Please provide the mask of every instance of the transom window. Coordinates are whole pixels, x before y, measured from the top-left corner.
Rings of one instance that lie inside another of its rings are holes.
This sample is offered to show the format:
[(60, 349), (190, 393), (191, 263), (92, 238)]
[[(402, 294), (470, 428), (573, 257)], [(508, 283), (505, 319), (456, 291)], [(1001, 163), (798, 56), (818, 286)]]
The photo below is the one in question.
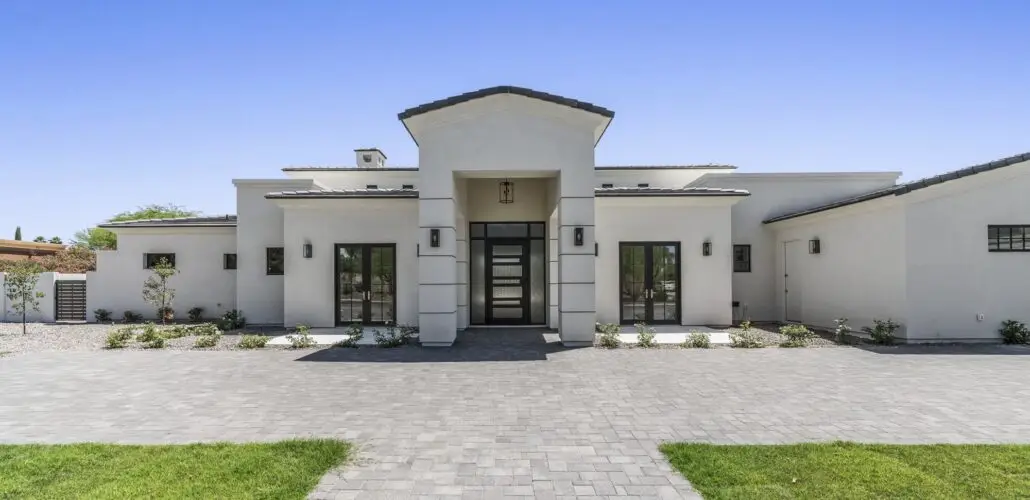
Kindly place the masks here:
[(284, 247), (271, 247), (266, 249), (266, 275), (284, 275)]
[(165, 260), (173, 267), (175, 267), (175, 253), (145, 253), (145, 269), (153, 269), (157, 264), (163, 260)]
[(733, 264), (734, 272), (751, 272), (751, 245), (733, 245)]
[(237, 270), (237, 254), (233, 253), (226, 253), (223, 257), (223, 265), (224, 269), (229, 270)]
[(988, 250), (991, 252), (1030, 252), (1030, 225), (988, 225)]

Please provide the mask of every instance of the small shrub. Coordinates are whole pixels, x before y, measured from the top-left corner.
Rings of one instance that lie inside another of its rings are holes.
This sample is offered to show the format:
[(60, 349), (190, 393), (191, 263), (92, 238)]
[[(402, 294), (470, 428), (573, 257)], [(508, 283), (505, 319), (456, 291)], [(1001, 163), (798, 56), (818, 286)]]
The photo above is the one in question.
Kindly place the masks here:
[(894, 344), (896, 339), (895, 332), (899, 329), (901, 325), (889, 319), (885, 320), (874, 319), (874, 327), (864, 327), (862, 330), (870, 335), (874, 343), (884, 345), (890, 345)]
[(185, 328), (189, 335), (200, 336), (220, 335), (222, 333), (214, 323), (202, 323), (185, 327)]
[(209, 348), (216, 347), (221, 336), (220, 334), (218, 335), (205, 335), (197, 337), (197, 338), (194, 344), (194, 348)]
[(132, 340), (133, 332), (131, 328), (118, 328), (109, 332), (107, 336), (105, 346), (109, 349), (115, 349), (124, 348), (127, 343)]
[(730, 332), (731, 347), (738, 348), (763, 348), (765, 344), (763, 338), (759, 333), (752, 330), (749, 325), (748, 329), (737, 332)]
[(109, 311), (101, 308), (94, 311), (95, 320), (99, 323), (106, 323), (111, 322), (111, 317), (112, 313)]
[(1004, 344), (1025, 344), (1030, 343), (1030, 329), (1022, 322), (1014, 320), (1006, 320), (1002, 322), (999, 332)]
[(416, 337), (419, 333), (419, 327), (415, 325), (408, 325), (402, 324), (398, 326), (401, 336), (405, 338), (409, 342)]
[(158, 338), (164, 338), (154, 323), (148, 322), (143, 328), (141, 333), (136, 336), (136, 341), (143, 343), (148, 343)]
[(166, 347), (166, 340), (164, 337), (158, 336), (149, 341), (144, 343), (144, 347), (150, 349), (158, 349)]
[(161, 336), (167, 339), (175, 339), (185, 337), (191, 335), (191, 333), (187, 327), (179, 325), (175, 325), (161, 330)]
[(141, 315), (129, 310), (123, 312), (123, 319), (124, 323), (137, 323), (141, 321), (142, 317)]
[(290, 342), (293, 349), (302, 349), (315, 347), (317, 344), (316, 340), (308, 333), (311, 329), (306, 325), (300, 324), (295, 327), (295, 333), (287, 336), (287, 338)]
[(347, 327), (346, 333), (349, 337), (336, 343), (332, 347), (341, 348), (358, 348), (358, 343), (363, 337), (364, 326), (359, 323), (353, 323)]
[(191, 323), (200, 323), (202, 320), (202, 316), (205, 308), (199, 306), (191, 308), (188, 312), (188, 318)]
[(655, 329), (643, 323), (638, 323), (634, 325), (638, 334), (638, 341), (637, 346), (643, 348), (653, 348), (658, 346), (655, 340), (656, 336)]
[(264, 348), (269, 340), (269, 337), (261, 335), (243, 335), (240, 339), (238, 346), (243, 349), (251, 349)]
[(710, 334), (699, 332), (691, 332), (685, 341), (683, 346), (689, 348), (701, 348), (706, 349), (711, 347)]
[(157, 315), (158, 319), (165, 323), (170, 322), (174, 320), (174, 311), (171, 307), (165, 306), (157, 309)]
[(374, 330), (374, 338), (377, 345), (382, 348), (390, 348), (399, 347), (408, 343), (409, 339), (402, 334), (399, 334), (396, 327), (391, 324), (387, 324), (385, 330), (381, 331), (378, 329)]
[(241, 311), (234, 309), (226, 312), (217, 322), (218, 328), (223, 331), (231, 331), (241, 329), (246, 326), (246, 321)]
[(805, 326), (801, 324), (787, 324), (779, 328), (779, 333), (787, 338), (779, 345), (782, 347), (805, 347), (815, 334)]
[(745, 320), (740, 323), (739, 327), (742, 331), (746, 332), (750, 332), (752, 328), (752, 322), (749, 320)]
[(621, 329), (620, 325), (614, 323), (598, 324), (596, 330), (601, 333), (599, 340), (599, 345), (604, 348), (613, 349), (617, 348), (621, 346), (621, 341), (619, 335), (621, 333)]
[(851, 327), (847, 323), (848, 319), (843, 317), (834, 320), (835, 323), (834, 338), (836, 342), (842, 342), (845, 338), (851, 331)]

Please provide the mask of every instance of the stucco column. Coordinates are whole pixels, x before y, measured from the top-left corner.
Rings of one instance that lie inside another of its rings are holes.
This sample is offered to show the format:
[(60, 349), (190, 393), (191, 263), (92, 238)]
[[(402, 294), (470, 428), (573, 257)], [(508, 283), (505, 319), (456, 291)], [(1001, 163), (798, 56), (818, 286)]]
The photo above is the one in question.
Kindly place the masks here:
[[(565, 346), (590, 345), (594, 342), (596, 316), (595, 305), (595, 264), (594, 245), (595, 239), (594, 184), (592, 179), (567, 178), (570, 172), (563, 171), (559, 180), (558, 218), (559, 324), (560, 338)], [(582, 245), (575, 245), (575, 231), (580, 228), (583, 233)]]
[[(418, 259), (419, 289), (419, 318), (420, 340), (423, 346), (449, 346), (454, 342), (458, 325), (458, 298), (457, 262), (458, 250), (453, 178), (424, 182), (420, 189), (419, 208), (419, 255)], [(431, 236), (432, 230), (439, 230), (439, 247), (432, 247)]]

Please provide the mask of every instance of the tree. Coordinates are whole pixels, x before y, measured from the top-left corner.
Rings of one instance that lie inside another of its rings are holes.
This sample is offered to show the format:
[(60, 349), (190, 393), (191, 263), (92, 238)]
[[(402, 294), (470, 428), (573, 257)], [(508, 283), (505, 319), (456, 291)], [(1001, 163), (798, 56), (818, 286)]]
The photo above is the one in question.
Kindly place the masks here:
[(96, 253), (91, 249), (84, 247), (72, 246), (58, 251), (51, 255), (42, 256), (36, 260), (41, 266), (46, 271), (65, 273), (83, 273), (96, 270)]
[[(198, 216), (200, 212), (184, 209), (183, 207), (172, 204), (152, 204), (140, 207), (135, 210), (121, 212), (110, 218), (107, 222), (115, 222), (148, 219), (161, 219)], [(93, 227), (82, 230), (75, 233), (73, 240), (73, 244), (90, 248), (95, 250), (110, 249), (115, 249), (117, 244), (116, 235), (107, 229)]]
[(46, 242), (46, 239), (42, 236), (37, 236), (33, 241), (35, 242), (42, 243)]
[(175, 294), (175, 290), (168, 287), (168, 280), (178, 272), (167, 259), (163, 258), (151, 268), (152, 275), (145, 281), (142, 294), (144, 301), (157, 307), (158, 316), (164, 325), (169, 318), (171, 307)]
[(15, 241), (21, 241), (22, 239), (21, 227), (17, 226), (15, 231), (14, 238)]
[(11, 308), (22, 316), (23, 334), (27, 334), (27, 313), (30, 309), (39, 312), (39, 299), (45, 296), (43, 292), (35, 290), (40, 274), (41, 269), (36, 263), (29, 261), (19, 261), (6, 272), (5, 276), (4, 287), (7, 298), (11, 303)]
[(61, 238), (56, 236), (54, 237), (52, 237), (49, 241), (49, 243), (54, 244), (63, 244), (63, 242)]

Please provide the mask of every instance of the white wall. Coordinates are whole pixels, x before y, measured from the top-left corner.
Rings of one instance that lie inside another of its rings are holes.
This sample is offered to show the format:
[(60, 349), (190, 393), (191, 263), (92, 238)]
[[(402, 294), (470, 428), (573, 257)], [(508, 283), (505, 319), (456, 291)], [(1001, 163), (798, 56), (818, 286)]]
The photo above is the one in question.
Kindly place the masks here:
[[(396, 243), (396, 256), (397, 322), (401, 324), (418, 324), (418, 300), (416, 243), (418, 235), (417, 224), (417, 201), (413, 199), (355, 199), (351, 200), (279, 200), (285, 208), (285, 325), (305, 324), (314, 327), (335, 327), (335, 262), (334, 245), (338, 243)], [(312, 259), (303, 259), (302, 248), (304, 243), (312, 243)]]
[[(1003, 319), (1016, 319), (1030, 324), (1030, 252), (987, 252), (987, 225), (992, 224), (1030, 224), (1030, 161), (1011, 166), (912, 192), (901, 197), (907, 200), (906, 222), (908, 231), (907, 270), (911, 323), (908, 328), (911, 341), (959, 340), (994, 341), (999, 339), (997, 331)], [(984, 313), (984, 321), (977, 321), (977, 313)]]
[[(733, 273), (733, 301), (741, 302), (741, 315), (746, 305), (747, 316), (753, 320), (779, 320), (783, 309), (776, 306), (777, 286), (776, 259), (777, 251), (773, 231), (761, 222), (774, 216), (862, 194), (893, 185), (898, 176), (898, 172), (876, 172), (872, 173), (847, 173), (715, 174), (702, 177), (694, 185), (746, 189), (752, 194), (732, 208), (733, 244), (751, 244), (751, 273)], [(723, 251), (730, 253), (732, 247), (723, 247)]]
[(465, 216), (469, 222), (501, 222), (546, 221), (549, 215), (548, 208), (548, 187), (553, 179), (539, 178), (519, 178), (511, 179), (514, 184), (514, 202), (509, 204), (499, 204), (498, 184), (503, 178), (486, 179), (472, 178), (465, 180)]
[(417, 190), (418, 186), (419, 174), (417, 170), (360, 170), (356, 168), (352, 170), (318, 170), (284, 171), (285, 175), (292, 179), (310, 179), (327, 188), (342, 189), (363, 189), (372, 183), (380, 188), (388, 188), (397, 189), (401, 188), (406, 184), (412, 184)]
[(216, 317), (236, 307), (236, 271), (224, 270), (224, 253), (236, 253), (235, 229), (231, 227), (208, 228), (121, 228), (113, 230), (118, 238), (118, 250), (97, 251), (97, 271), (87, 273), (87, 318), (94, 321), (93, 311), (99, 308), (108, 309), (116, 319), (127, 310), (142, 314), (144, 318), (157, 319), (156, 308), (142, 300), (143, 283), (153, 272), (145, 268), (145, 253), (176, 253), (176, 267), (179, 273), (169, 279), (169, 286), (177, 291), (172, 306), (178, 318), (185, 318), (189, 309), (196, 306), (204, 307), (206, 317)]
[[(681, 249), (681, 325), (725, 325), (731, 323), (732, 279), (732, 256), (726, 251), (731, 241), (731, 205), (738, 201), (738, 196), (712, 198), (598, 198), (596, 211), (599, 249), (596, 261), (596, 289), (597, 321), (607, 323), (619, 323), (619, 242), (679, 242)], [(707, 239), (713, 243), (713, 255), (706, 257), (702, 255), (702, 245)]]
[[(785, 295), (784, 274), (789, 274), (787, 286), (791, 299), (801, 301), (801, 318), (790, 318), (810, 325), (833, 329), (835, 318), (846, 317), (854, 330), (871, 325), (874, 318), (890, 319), (903, 324), (907, 323), (905, 264), (905, 230), (904, 207), (894, 196), (803, 218), (773, 224), (770, 229), (774, 231), (776, 300), (773, 319), (784, 322)], [(800, 263), (798, 268), (785, 268), (784, 242), (797, 242), (800, 246), (794, 262)], [(820, 239), (821, 251), (818, 255), (808, 253), (809, 239)]]
[[(84, 278), (84, 275), (67, 274), (63, 275), (59, 273), (47, 272), (40, 274), (34, 289), (37, 292), (41, 292), (45, 295), (38, 299), (39, 312), (30, 307), (25, 316), (26, 322), (55, 322), (55, 282), (61, 279)], [(6, 273), (0, 273), (0, 321), (9, 322), (22, 322), (22, 316), (13, 309), (11, 301), (7, 298), (5, 286)]]

